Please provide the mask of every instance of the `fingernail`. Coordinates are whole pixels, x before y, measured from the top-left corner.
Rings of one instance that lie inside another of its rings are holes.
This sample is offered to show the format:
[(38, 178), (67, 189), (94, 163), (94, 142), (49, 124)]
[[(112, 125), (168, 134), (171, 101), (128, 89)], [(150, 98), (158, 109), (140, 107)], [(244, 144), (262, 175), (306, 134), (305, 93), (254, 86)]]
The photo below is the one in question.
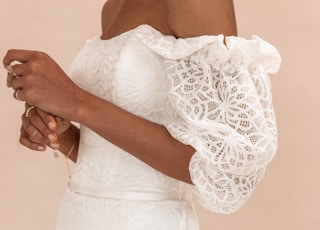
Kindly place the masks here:
[(48, 140), (49, 139), (51, 143), (55, 142), (55, 136), (53, 134), (49, 134), (48, 136)]
[(53, 122), (49, 122), (48, 125), (51, 130), (54, 131), (55, 125)]
[(47, 149), (43, 146), (39, 146), (38, 148), (37, 146), (37, 150), (41, 151), (45, 151)]
[(59, 144), (54, 143), (50, 143), (50, 147), (53, 149), (58, 149), (59, 148)]

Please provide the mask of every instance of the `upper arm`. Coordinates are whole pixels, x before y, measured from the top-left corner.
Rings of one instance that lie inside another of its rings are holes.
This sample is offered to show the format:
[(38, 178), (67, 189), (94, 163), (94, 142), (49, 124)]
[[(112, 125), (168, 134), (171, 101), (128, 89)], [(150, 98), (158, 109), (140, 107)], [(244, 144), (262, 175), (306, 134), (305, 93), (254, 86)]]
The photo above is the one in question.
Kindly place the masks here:
[(204, 35), (216, 35), (223, 34), (226, 36), (237, 35), (237, 31), (235, 14), (234, 9), (233, 0), (168, 0), (167, 3), (168, 9), (168, 13), (167, 17), (168, 25), (174, 34), (175, 36), (184, 38), (187, 37), (192, 37)]

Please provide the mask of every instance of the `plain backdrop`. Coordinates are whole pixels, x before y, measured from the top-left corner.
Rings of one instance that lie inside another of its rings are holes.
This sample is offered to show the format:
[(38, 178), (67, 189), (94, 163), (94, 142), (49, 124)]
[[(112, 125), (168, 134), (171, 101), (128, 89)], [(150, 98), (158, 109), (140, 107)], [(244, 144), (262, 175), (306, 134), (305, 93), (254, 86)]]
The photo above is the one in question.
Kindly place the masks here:
[[(264, 179), (259, 185), (254, 194), (241, 210), (231, 215), (226, 215), (211, 213), (196, 205), (199, 215), (202, 230), (316, 230), (320, 229), (319, 207), (320, 181), (319, 183), (320, 167), (319, 135), (320, 95), (319, 91), (320, 78), (319, 74), (320, 60), (319, 55), (320, 27), (320, 0), (270, 0), (266, 1), (254, 0), (235, 1), (238, 23), (239, 35), (248, 38), (255, 34), (263, 38), (276, 46), (284, 59), (279, 74), (272, 76), (274, 102), (279, 129), (279, 148), (276, 156), (268, 168)], [(54, 230), (58, 207), (67, 182), (67, 173), (64, 160), (54, 160), (51, 151), (40, 153), (30, 151), (19, 145), (18, 141), (21, 115), (24, 110), (23, 103), (15, 101), (12, 97), (12, 90), (6, 87), (6, 70), (0, 71), (0, 230)], [(1, 59), (9, 48), (35, 49), (47, 52), (67, 71), (72, 59), (84, 44), (85, 40), (100, 33), (100, 11), (104, 1), (64, 0), (47, 1), (41, 0), (0, 0), (0, 53)]]

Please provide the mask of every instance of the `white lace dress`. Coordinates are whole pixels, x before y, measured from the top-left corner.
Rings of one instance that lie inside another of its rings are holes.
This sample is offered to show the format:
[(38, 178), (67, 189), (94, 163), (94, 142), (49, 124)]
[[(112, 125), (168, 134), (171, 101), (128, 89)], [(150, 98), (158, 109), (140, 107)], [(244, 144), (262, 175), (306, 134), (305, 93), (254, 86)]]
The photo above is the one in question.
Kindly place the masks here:
[(143, 25), (108, 40), (101, 40), (98, 36), (89, 41), (75, 59), (71, 69), (71, 76), (80, 87), (140, 117), (165, 126), (173, 137), (186, 144), (193, 146), (196, 150), (190, 162), (190, 172), (194, 186), (188, 185), (162, 174), (104, 139), (81, 124), (81, 135), (78, 159), (71, 179), (60, 209), (57, 226), (59, 230), (198, 230), (197, 218), (187, 198), (192, 193), (196, 194), (200, 203), (209, 210), (222, 213), (234, 212), (249, 198), (257, 184), (262, 178), (266, 167), (275, 154), (277, 147), (277, 131), (272, 102), (268, 73), (275, 73), (279, 67), (280, 56), (274, 47), (256, 36), (249, 40), (237, 37), (226, 37), (226, 46), (223, 36), (205, 36), (183, 39), (163, 35), (149, 25)]

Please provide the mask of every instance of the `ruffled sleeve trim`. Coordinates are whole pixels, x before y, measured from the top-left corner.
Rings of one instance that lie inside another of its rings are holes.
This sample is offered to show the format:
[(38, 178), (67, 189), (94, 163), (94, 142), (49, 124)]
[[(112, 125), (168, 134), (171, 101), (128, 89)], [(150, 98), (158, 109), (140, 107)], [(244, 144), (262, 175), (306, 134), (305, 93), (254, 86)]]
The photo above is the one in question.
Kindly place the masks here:
[(209, 56), (213, 59), (218, 59), (222, 62), (226, 61), (240, 63), (249, 67), (251, 66), (262, 65), (267, 73), (276, 73), (280, 66), (281, 58), (275, 47), (254, 34), (251, 39), (246, 39), (241, 37), (231, 36), (224, 37), (224, 35), (210, 36), (206, 35), (197, 37), (185, 38), (176, 38), (172, 36), (165, 35), (148, 25), (142, 25), (137, 28), (135, 35), (139, 38), (142, 43), (159, 55), (167, 59), (176, 60), (185, 58), (199, 52), (203, 52), (203, 50), (209, 50), (210, 54)]

